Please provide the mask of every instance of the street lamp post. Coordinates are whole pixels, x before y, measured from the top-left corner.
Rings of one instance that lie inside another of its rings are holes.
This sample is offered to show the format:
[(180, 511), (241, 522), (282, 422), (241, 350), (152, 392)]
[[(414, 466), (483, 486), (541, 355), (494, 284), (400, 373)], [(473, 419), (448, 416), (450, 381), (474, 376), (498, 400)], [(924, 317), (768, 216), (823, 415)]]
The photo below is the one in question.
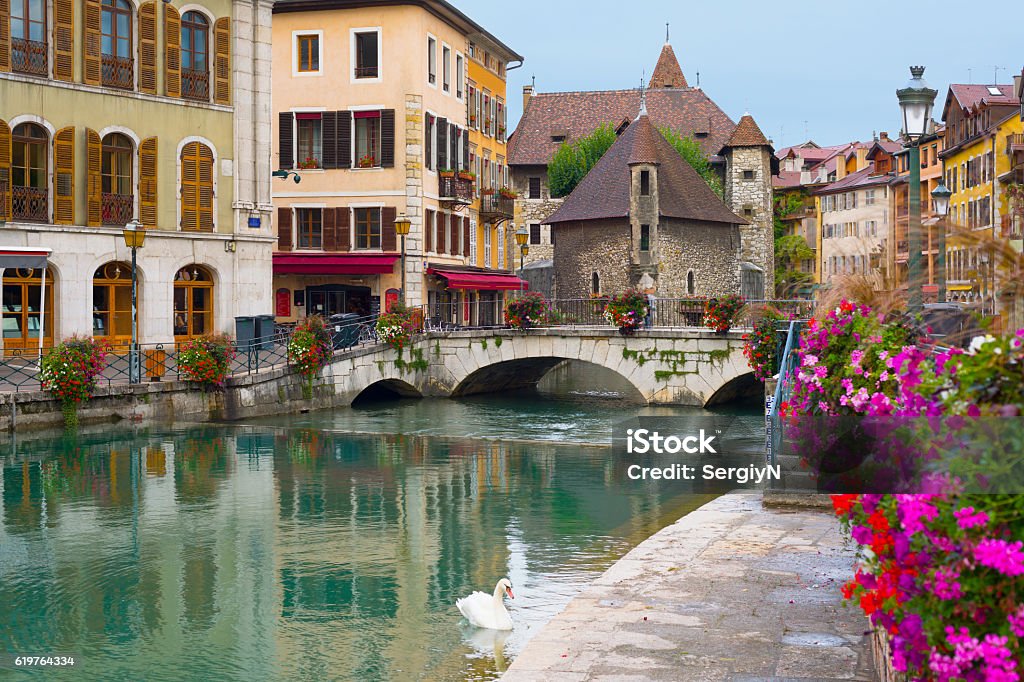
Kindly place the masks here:
[(523, 280), (525, 264), (524, 266), (525, 257), (528, 253), (529, 232), (524, 225), (515, 232), (515, 239), (520, 251), (520, 272), (519, 274), (521, 282), (520, 291), (521, 297), (525, 291), (525, 281)]
[(931, 116), (931, 110), (938, 91), (928, 88), (923, 78), (924, 66), (910, 66), (912, 77), (905, 88), (897, 90), (897, 96), (902, 113), (904, 134), (909, 142), (909, 152), (910, 174), (909, 181), (908, 262), (908, 309), (913, 314), (920, 313), (922, 306), (922, 292), (921, 263), (922, 249), (920, 157), (919, 140), (927, 131)]
[(946, 293), (945, 251), (946, 231), (946, 218), (948, 214), (950, 199), (952, 193), (944, 184), (940, 177), (939, 183), (931, 193), (934, 210), (939, 219), (937, 226), (938, 233), (937, 238), (937, 251), (935, 265), (937, 292), (937, 303), (945, 303)]
[(145, 236), (145, 231), (141, 221), (133, 220), (123, 227), (123, 235), (126, 245), (131, 251), (132, 256), (131, 263), (131, 277), (132, 281), (131, 296), (131, 343), (129, 351), (129, 382), (134, 384), (141, 382), (141, 366), (139, 354), (138, 335), (137, 290), (137, 250), (143, 247)]
[(406, 305), (406, 237), (409, 233), (411, 228), (411, 220), (404, 214), (399, 214), (395, 220), (395, 233), (401, 237), (401, 294), (400, 299), (403, 305)]

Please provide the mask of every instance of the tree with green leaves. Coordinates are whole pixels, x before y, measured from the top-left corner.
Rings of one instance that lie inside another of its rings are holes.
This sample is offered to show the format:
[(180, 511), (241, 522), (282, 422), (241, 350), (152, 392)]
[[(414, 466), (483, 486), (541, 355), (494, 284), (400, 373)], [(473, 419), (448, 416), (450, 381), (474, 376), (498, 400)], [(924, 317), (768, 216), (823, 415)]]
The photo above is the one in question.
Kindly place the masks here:
[(784, 220), (795, 212), (803, 208), (807, 198), (803, 192), (790, 192), (775, 196), (774, 202), (774, 226), (775, 262), (776, 266), (775, 277), (776, 296), (783, 298), (790, 298), (802, 288), (809, 286), (813, 281), (813, 275), (801, 270), (802, 261), (814, 258), (815, 252), (802, 235), (788, 234)]
[(548, 180), (552, 197), (563, 197), (569, 195), (617, 139), (615, 131), (611, 124), (607, 123), (600, 126), (590, 134), (571, 143), (563, 143), (554, 156), (548, 166)]
[(709, 156), (705, 153), (698, 142), (691, 136), (681, 134), (667, 127), (663, 127), (659, 130), (663, 136), (689, 165), (695, 170), (715, 193), (720, 198), (724, 198), (724, 192), (722, 182), (717, 172), (711, 165)]

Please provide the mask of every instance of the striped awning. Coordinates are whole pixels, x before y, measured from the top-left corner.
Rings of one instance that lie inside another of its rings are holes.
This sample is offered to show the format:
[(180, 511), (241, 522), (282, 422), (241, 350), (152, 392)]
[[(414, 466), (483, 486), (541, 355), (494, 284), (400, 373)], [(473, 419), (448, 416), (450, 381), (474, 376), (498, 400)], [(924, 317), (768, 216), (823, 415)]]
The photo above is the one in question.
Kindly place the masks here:
[(28, 247), (0, 247), (0, 269), (14, 268), (39, 269), (45, 267), (52, 250), (48, 248)]

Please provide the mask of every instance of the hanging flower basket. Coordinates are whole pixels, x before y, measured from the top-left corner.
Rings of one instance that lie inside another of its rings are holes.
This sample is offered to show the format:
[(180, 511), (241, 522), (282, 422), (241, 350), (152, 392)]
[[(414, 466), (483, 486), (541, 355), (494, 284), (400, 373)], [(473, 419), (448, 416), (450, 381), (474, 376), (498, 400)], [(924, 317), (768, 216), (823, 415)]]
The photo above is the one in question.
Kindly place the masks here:
[(709, 299), (705, 305), (704, 325), (721, 334), (727, 333), (730, 329), (738, 314), (745, 304), (743, 297), (735, 294), (729, 294), (721, 297)]
[(641, 291), (631, 289), (622, 294), (611, 297), (605, 307), (604, 316), (608, 323), (617, 327), (621, 335), (629, 335), (635, 332), (642, 324), (648, 312), (648, 305), (646, 297)]
[(294, 366), (297, 372), (305, 378), (303, 386), (303, 394), (306, 399), (312, 399), (312, 386), (315, 378), (326, 364), (331, 356), (333, 349), (332, 338), (322, 318), (318, 316), (311, 316), (298, 325), (290, 338), (287, 349), (289, 362)]
[(73, 430), (78, 424), (77, 407), (91, 397), (96, 386), (96, 380), (105, 367), (109, 346), (90, 337), (73, 336), (48, 351), (42, 359), (40, 377), (42, 388), (51, 392), (57, 399), (61, 401), (65, 427)]
[(204, 389), (222, 388), (230, 369), (231, 360), (235, 357), (234, 345), (231, 338), (224, 334), (190, 338), (180, 346), (177, 357), (178, 371), (183, 379), (200, 384)]

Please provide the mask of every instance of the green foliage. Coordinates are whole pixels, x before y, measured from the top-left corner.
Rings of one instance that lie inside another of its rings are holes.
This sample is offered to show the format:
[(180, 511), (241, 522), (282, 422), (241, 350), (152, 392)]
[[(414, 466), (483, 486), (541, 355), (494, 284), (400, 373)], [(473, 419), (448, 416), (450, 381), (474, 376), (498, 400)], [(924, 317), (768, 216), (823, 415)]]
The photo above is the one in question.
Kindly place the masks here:
[(552, 197), (565, 197), (573, 190), (617, 139), (615, 131), (610, 123), (604, 123), (589, 135), (570, 143), (563, 143), (554, 156), (548, 166), (548, 179)]
[(813, 274), (801, 271), (801, 261), (814, 258), (814, 250), (801, 235), (787, 235), (786, 218), (801, 209), (807, 200), (806, 192), (800, 191), (775, 195), (774, 199), (773, 222), (775, 246), (775, 281), (776, 295), (781, 298), (789, 298), (798, 290), (813, 283)]
[(679, 133), (665, 126), (659, 130), (665, 138), (688, 164), (701, 176), (708, 185), (720, 198), (724, 197), (723, 185), (719, 176), (711, 165), (709, 157), (703, 150), (700, 145), (693, 137)]

